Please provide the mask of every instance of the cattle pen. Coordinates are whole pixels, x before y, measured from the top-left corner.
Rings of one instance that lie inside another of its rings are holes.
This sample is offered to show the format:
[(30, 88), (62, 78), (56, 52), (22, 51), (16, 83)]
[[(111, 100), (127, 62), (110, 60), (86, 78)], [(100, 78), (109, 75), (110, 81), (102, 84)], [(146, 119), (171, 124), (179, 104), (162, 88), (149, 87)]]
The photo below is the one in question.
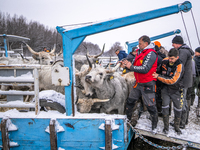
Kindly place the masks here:
[[(68, 29), (60, 26), (57, 27), (58, 32), (62, 35), (63, 43), (63, 52), (64, 66), (62, 70), (65, 76), (58, 77), (57, 80), (65, 86), (65, 114), (61, 114), (56, 111), (43, 112), (38, 109), (40, 101), (37, 101), (38, 92), (37, 83), (37, 72), (38, 66), (6, 66), (1, 68), (5, 69), (12, 70), (13, 76), (15, 76), (15, 80), (1, 78), (1, 82), (7, 81), (16, 83), (17, 73), (16, 69), (19, 68), (23, 73), (23, 69), (34, 69), (34, 78), (29, 81), (21, 80), (24, 83), (32, 82), (36, 84), (34, 94), (36, 98), (35, 105), (31, 105), (31, 107), (35, 107), (36, 112), (20, 112), (15, 109), (0, 114), (1, 128), (0, 143), (0, 147), (5, 150), (12, 149), (39, 149), (46, 150), (53, 149), (51, 150), (73, 149), (71, 150), (80, 149), (103, 149), (110, 150), (112, 149), (123, 150), (127, 149), (132, 138), (138, 136), (142, 138), (144, 135), (181, 144), (182, 147), (176, 147), (181, 149), (185, 146), (189, 146), (197, 148), (200, 148), (200, 143), (183, 140), (164, 136), (160, 134), (153, 134), (148, 130), (138, 128), (140, 127), (133, 128), (128, 125), (126, 115), (93, 114), (84, 114), (76, 112), (75, 102), (74, 100), (76, 96), (74, 90), (75, 81), (74, 76), (74, 65), (73, 54), (86, 36), (113, 29), (141, 22), (152, 19), (174, 14), (181, 11), (188, 12), (192, 7), (190, 2), (186, 1), (184, 3), (147, 12), (126, 17), (86, 25)], [(15, 95), (23, 95), (13, 91), (5, 93), (7, 95), (11, 94)], [(8, 105), (12, 103), (15, 99), (12, 97), (11, 101), (7, 102)], [(158, 145), (153, 145), (159, 148), (165, 148)], [(24, 105), (22, 101), (20, 107)], [(14, 104), (12, 107), (16, 107)], [(68, 79), (63, 79), (67, 77)]]

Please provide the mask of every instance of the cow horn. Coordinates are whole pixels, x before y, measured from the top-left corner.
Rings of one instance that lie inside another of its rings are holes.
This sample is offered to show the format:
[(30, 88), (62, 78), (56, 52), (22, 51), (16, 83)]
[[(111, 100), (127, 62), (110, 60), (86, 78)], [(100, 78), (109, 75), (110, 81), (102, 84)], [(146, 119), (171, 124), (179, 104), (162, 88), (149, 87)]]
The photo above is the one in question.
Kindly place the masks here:
[(54, 44), (54, 48), (51, 50), (50, 54), (53, 54), (55, 52), (56, 48), (56, 44)]
[(83, 103), (84, 101), (84, 99), (82, 99), (78, 98), (76, 103), (79, 104), (79, 103)]
[(92, 67), (92, 65), (87, 55), (86, 56), (87, 60), (89, 64), (89, 68), (81, 72), (75, 74), (76, 76), (80, 76), (80, 77), (85, 75), (89, 73), (91, 71)]
[(92, 99), (94, 103), (97, 102), (107, 102), (111, 99), (99, 99), (95, 98), (93, 99)]
[(106, 73), (113, 73), (114, 72), (120, 67), (121, 63), (119, 63), (111, 70), (107, 70)]
[(35, 55), (39, 55), (39, 53), (34, 51), (27, 43), (25, 43), (28, 49), (31, 53)]
[(60, 46), (61, 47), (60, 51), (58, 55), (59, 57), (63, 52), (63, 48), (64, 47)]
[[(88, 57), (91, 58), (97, 58), (103, 54), (104, 52), (105, 47), (105, 43), (104, 42), (103, 48), (101, 52), (101, 53), (96, 55), (90, 56), (88, 50), (87, 53)], [(86, 49), (87, 49), (87, 48), (86, 47)]]

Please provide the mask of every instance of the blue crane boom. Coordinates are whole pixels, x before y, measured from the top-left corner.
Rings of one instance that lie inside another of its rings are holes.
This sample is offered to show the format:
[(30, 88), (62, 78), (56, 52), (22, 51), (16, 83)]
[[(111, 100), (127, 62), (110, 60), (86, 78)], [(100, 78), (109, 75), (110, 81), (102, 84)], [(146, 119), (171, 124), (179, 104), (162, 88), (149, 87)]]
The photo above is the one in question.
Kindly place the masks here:
[[(177, 29), (177, 30), (169, 32), (155, 36), (150, 38), (151, 42), (152, 41), (166, 37), (176, 34), (182, 33), (181, 32), (181, 30)], [(137, 42), (133, 42), (133, 43), (126, 42), (126, 43), (128, 47), (128, 53), (130, 53), (131, 52), (133, 47), (137, 46), (139, 44), (138, 41)]]
[(126, 26), (153, 19), (177, 13), (181, 12), (179, 11), (187, 12), (193, 7), (189, 1), (185, 1), (184, 3), (171, 6), (158, 9), (133, 15), (128, 16), (107, 21), (94, 24), (91, 24), (83, 27), (72, 29), (67, 30), (62, 27), (57, 26), (57, 31), (62, 35), (63, 43), (63, 50), (64, 66), (69, 68), (70, 74), (70, 84), (69, 86), (65, 86), (65, 98), (66, 114), (67, 116), (71, 116), (73, 112), (72, 108), (72, 97), (73, 91), (72, 87), (73, 81), (73, 69), (72, 56), (78, 47), (81, 43), (86, 37), (86, 36), (106, 31)]

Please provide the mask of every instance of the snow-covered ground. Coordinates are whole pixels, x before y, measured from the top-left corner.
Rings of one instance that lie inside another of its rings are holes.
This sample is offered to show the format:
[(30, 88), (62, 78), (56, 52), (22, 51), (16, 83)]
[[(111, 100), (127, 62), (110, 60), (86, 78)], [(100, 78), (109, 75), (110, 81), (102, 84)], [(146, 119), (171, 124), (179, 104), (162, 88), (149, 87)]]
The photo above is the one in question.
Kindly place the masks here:
[[(181, 135), (177, 135), (174, 129), (170, 124), (169, 129), (169, 133), (166, 135), (169, 137), (174, 137), (180, 139), (181, 139), (198, 143), (200, 143), (200, 119), (199, 117), (199, 122), (196, 116), (196, 112), (197, 102), (198, 100), (196, 96), (196, 98), (193, 106), (191, 106), (189, 117), (189, 121), (188, 125), (186, 125), (185, 129), (181, 129), (182, 133)], [(148, 118), (149, 114), (148, 112), (144, 112), (141, 116), (137, 123), (136, 128), (141, 129), (148, 130), (146, 131), (151, 131), (151, 122)], [(164, 127), (163, 121), (161, 117), (159, 117), (159, 119), (157, 127), (157, 133), (159, 133), (163, 134), (162, 131)], [(174, 117), (174, 113), (172, 109), (172, 112), (169, 120), (171, 121), (169, 122), (173, 121)]]

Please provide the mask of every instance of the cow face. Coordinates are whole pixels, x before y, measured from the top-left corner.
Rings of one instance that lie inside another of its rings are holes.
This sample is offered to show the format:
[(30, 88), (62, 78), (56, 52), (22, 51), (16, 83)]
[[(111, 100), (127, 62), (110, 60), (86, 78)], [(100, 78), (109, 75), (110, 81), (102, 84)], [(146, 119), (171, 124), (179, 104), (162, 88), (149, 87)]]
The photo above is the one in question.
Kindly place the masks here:
[(107, 76), (106, 69), (98, 67), (99, 68), (95, 68), (90, 71), (85, 77), (85, 81), (89, 84), (93, 86), (99, 87), (98, 86), (103, 84), (104, 80), (106, 77)]

